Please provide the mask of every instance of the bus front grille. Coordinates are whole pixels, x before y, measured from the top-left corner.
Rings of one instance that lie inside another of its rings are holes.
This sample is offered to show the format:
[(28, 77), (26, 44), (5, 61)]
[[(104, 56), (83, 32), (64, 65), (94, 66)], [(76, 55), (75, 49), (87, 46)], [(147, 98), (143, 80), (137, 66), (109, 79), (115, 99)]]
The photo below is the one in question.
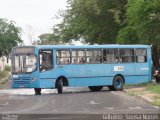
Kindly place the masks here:
[(24, 77), (26, 78), (18, 78), (13, 80), (14, 84), (23, 85), (29, 84), (30, 80), (30, 78), (28, 77)]

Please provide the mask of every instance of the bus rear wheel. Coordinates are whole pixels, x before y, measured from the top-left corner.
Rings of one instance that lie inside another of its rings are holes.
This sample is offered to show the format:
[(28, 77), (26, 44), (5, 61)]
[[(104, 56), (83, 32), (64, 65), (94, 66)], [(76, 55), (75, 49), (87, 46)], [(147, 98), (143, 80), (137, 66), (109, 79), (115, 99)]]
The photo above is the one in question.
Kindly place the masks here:
[(63, 91), (63, 81), (61, 77), (57, 82), (57, 88), (58, 94), (61, 94)]
[(124, 82), (123, 78), (120, 76), (116, 76), (113, 81), (113, 86), (109, 87), (112, 89), (110, 90), (118, 91), (123, 90), (123, 86)]
[(104, 87), (102, 86), (89, 86), (89, 89), (94, 92), (95, 91), (99, 91)]
[(36, 95), (40, 95), (41, 93), (41, 88), (34, 88), (35, 92)]

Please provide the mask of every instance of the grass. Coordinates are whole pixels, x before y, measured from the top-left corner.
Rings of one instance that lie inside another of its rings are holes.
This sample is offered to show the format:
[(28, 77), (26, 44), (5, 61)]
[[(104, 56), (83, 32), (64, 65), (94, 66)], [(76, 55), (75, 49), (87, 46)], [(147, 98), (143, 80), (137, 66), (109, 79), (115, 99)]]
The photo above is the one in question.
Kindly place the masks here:
[(151, 104), (157, 106), (159, 106), (160, 108), (160, 84), (152, 83), (151, 84), (150, 83), (146, 84), (133, 85), (136, 86), (144, 87), (144, 89), (138, 89), (134, 90), (133, 88), (133, 91), (131, 87), (131, 90), (127, 93), (131, 96), (146, 96), (146, 98), (148, 94), (150, 96), (148, 96), (151, 100), (152, 98), (152, 102), (150, 101)]
[(0, 88), (4, 88), (3, 87), (9, 80), (10, 79), (6, 79), (1, 82), (0, 83)]
[(155, 106), (159, 106), (160, 108), (160, 100), (155, 100), (155, 101), (151, 103), (151, 104)]
[(158, 94), (157, 95), (154, 99), (153, 97), (154, 101), (152, 103), (153, 105), (158, 106), (160, 107), (160, 84), (152, 84), (148, 86), (147, 85), (146, 90), (153, 92), (152, 93)]
[(151, 84), (149, 83), (143, 83), (139, 84), (135, 84), (127, 85), (129, 84), (124, 84), (124, 87), (125, 89), (128, 88), (135, 86), (136, 87), (145, 87)]
[(124, 84), (124, 86), (146, 86), (150, 84), (151, 83), (141, 83), (137, 84)]
[(8, 71), (0, 71), (0, 88), (2, 88), (9, 80), (9, 75)]
[(134, 91), (127, 93), (131, 96), (137, 96), (137, 98), (140, 94), (141, 93), (133, 92)]
[(160, 95), (160, 84), (151, 84), (147, 86), (146, 85), (146, 89), (152, 92)]
[(8, 75), (8, 72), (6, 71), (0, 71), (0, 82), (1, 80), (2, 79)]

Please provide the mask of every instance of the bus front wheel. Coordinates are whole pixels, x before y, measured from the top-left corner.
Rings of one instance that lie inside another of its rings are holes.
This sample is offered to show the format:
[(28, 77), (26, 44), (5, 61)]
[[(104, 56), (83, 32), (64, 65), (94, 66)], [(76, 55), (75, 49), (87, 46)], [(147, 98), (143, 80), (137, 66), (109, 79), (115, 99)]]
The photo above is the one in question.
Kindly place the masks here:
[(89, 86), (89, 89), (94, 92), (95, 91), (99, 91), (104, 87), (102, 86)]
[(41, 93), (41, 88), (34, 88), (35, 92), (36, 95), (40, 95)]
[(61, 94), (63, 91), (63, 80), (61, 79), (59, 79), (57, 83), (57, 88), (58, 94)]

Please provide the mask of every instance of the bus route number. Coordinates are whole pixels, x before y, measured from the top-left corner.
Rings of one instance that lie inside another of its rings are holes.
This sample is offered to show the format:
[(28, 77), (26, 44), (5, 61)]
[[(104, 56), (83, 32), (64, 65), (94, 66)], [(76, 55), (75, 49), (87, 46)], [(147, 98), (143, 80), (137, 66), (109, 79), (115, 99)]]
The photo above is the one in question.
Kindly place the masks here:
[(114, 71), (124, 71), (124, 66), (114, 66)]

